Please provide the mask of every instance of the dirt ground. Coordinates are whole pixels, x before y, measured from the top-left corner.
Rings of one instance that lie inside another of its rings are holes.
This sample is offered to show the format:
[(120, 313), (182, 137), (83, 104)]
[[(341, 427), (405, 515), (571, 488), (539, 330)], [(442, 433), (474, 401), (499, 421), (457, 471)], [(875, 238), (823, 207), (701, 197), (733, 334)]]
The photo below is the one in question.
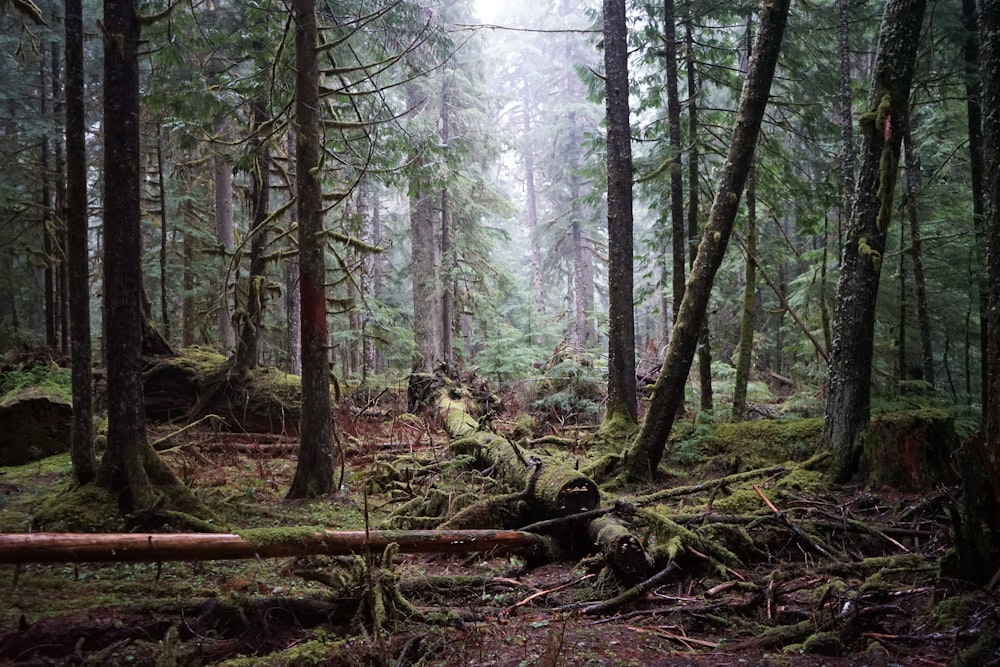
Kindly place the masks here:
[[(952, 488), (912, 494), (855, 487), (818, 491), (766, 479), (751, 480), (782, 506), (783, 525), (763, 503), (740, 513), (757, 517), (756, 525), (711, 522), (712, 506), (739, 489), (714, 487), (659, 503), (656, 508), (675, 517), (700, 515), (687, 526), (704, 537), (733, 547), (741, 566), (724, 566), (687, 544), (673, 576), (623, 605), (589, 614), (585, 603), (609, 599), (623, 588), (601, 574), (601, 560), (586, 552), (530, 568), (520, 558), (485, 555), (403, 555), (389, 564), (359, 557), (113, 564), (0, 566), (0, 665), (290, 665), (693, 666), (1000, 665), (996, 641), (1000, 610), (996, 594), (939, 577), (939, 562), (950, 546), (946, 507)], [(487, 492), (481, 472), (458, 473), (447, 469), (447, 438), (435, 424), (402, 416), (398, 404), (363, 410), (344, 405), (338, 418), (338, 436), (349, 453), (343, 492), (315, 503), (284, 500), (295, 466), (295, 441), (280, 436), (220, 433), (204, 427), (173, 435), (172, 427), (158, 426), (149, 431), (173, 469), (218, 513), (217, 522), (231, 528), (319, 525), (334, 529), (378, 528), (402, 503), (435, 490)], [(0, 468), (0, 532), (65, 529), (72, 515), (32, 528), (32, 516), (71, 480), (67, 454), (23, 466)], [(372, 570), (388, 575), (412, 609), (390, 613), (381, 626), (371, 623)], [(712, 467), (690, 467), (684, 479), (665, 479), (654, 488), (621, 491), (631, 496), (712, 479)], [(443, 464), (388, 477), (383, 464), (408, 456)], [(822, 537), (832, 553), (827, 558), (791, 526)], [(850, 518), (871, 526), (869, 533), (845, 528)], [(657, 541), (649, 532), (636, 531), (648, 544)]]

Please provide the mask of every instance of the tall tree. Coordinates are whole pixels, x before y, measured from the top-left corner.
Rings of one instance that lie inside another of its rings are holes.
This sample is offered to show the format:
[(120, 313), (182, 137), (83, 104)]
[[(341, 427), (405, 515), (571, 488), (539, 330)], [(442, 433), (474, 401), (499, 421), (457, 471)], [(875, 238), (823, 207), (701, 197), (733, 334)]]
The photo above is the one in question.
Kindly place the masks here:
[(140, 186), (139, 73), (137, 50), (141, 25), (137, 0), (104, 0), (104, 160), (104, 311), (106, 350), (108, 421), (107, 446), (97, 472), (96, 484), (117, 494), (122, 510), (129, 511), (151, 507), (158, 498), (157, 487), (174, 494), (184, 489), (147, 440), (142, 381), (143, 306), (140, 229)]
[(86, 126), (84, 92), (83, 42), (84, 38), (82, 0), (67, 0), (65, 4), (66, 119), (67, 225), (70, 318), (73, 408), (73, 424), (71, 454), (75, 479), (82, 485), (94, 479), (97, 466), (93, 438), (93, 383), (90, 315), (90, 290), (88, 226), (89, 222), (86, 169)]
[[(968, 143), (974, 224), (978, 247), (984, 248), (987, 244), (984, 222), (984, 170), (979, 42), (977, 33), (976, 0), (962, 0), (962, 21), (967, 34), (962, 47), (964, 64)], [(979, 305), (981, 341), (988, 341), (987, 284), (982, 276), (979, 281)], [(980, 394), (984, 416), (990, 410), (989, 383), (987, 353), (981, 353), (981, 367), (982, 381)]]
[(609, 351), (607, 420), (626, 418), (632, 422), (637, 421), (633, 279), (632, 159), (629, 102), (628, 55), (625, 0), (603, 0), (607, 144), (608, 231)]
[(318, 497), (334, 491), (330, 379), (330, 368), (327, 356), (327, 324), (324, 246), (321, 154), (322, 133), (320, 111), (317, 19), (314, 0), (293, 0), (296, 81), (295, 86), (297, 216), (299, 225), (299, 256), (301, 295), (302, 379), (302, 412), (300, 430), (300, 446), (296, 471), (288, 496), (292, 498)]
[(893, 208), (893, 197), (902, 137), (909, 104), (909, 94), (926, 0), (888, 0), (884, 11), (868, 103), (868, 112), (860, 118), (863, 135), (862, 161), (857, 193), (843, 249), (843, 264), (838, 284), (833, 326), (833, 341), (824, 427), (825, 443), (835, 456), (834, 476), (844, 481), (856, 472), (860, 464), (861, 447), (860, 434), (869, 421), (871, 388), (870, 384), (875, 323), (875, 307), (882, 259)]
[(683, 398), (688, 374), (692, 364), (714, 279), (724, 256), (748, 173), (751, 166), (757, 137), (767, 103), (787, 20), (790, 0), (766, 0), (760, 16), (760, 26), (740, 100), (731, 141), (710, 214), (679, 312), (649, 408), (638, 437), (626, 454), (624, 473), (633, 478), (647, 478), (654, 474), (660, 462), (676, 415)]

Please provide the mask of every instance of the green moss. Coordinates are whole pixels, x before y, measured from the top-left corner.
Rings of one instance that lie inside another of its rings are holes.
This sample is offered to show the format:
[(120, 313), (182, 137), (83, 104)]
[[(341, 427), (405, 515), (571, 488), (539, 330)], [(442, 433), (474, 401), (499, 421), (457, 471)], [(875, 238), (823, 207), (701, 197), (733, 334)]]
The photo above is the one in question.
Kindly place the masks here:
[(967, 623), (970, 618), (983, 607), (983, 601), (977, 594), (969, 594), (950, 597), (939, 602), (933, 609), (932, 614), (940, 629), (949, 631)]
[(835, 657), (843, 656), (848, 652), (842, 640), (835, 633), (829, 632), (823, 632), (811, 635), (802, 643), (801, 648), (802, 652), (807, 653)]
[(257, 528), (238, 531), (235, 533), (254, 546), (264, 546), (280, 544), (308, 544), (315, 541), (317, 533), (326, 530), (320, 526), (294, 526), (292, 527), (264, 528)]
[(0, 374), (0, 407), (21, 392), (29, 389), (39, 397), (49, 398), (64, 403), (71, 403), (72, 399), (71, 380), (71, 369), (59, 367), (53, 363), (49, 363), (17, 368)]
[(99, 532), (117, 529), (120, 513), (117, 502), (112, 494), (94, 484), (80, 486), (73, 485), (48, 495), (42, 501), (32, 520), (33, 525), (37, 528), (48, 532)]

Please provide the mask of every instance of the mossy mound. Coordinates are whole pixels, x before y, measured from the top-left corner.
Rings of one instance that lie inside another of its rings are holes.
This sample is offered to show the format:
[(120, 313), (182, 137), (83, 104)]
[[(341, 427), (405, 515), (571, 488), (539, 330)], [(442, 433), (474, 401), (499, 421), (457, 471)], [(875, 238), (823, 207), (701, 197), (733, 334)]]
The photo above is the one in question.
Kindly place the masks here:
[(684, 466), (704, 465), (734, 469), (749, 469), (767, 466), (788, 461), (805, 461), (820, 449), (822, 438), (822, 418), (796, 420), (767, 420), (735, 423), (701, 424), (688, 433), (683, 433), (676, 429), (672, 442), (672, 459), (678, 464)]
[(172, 421), (191, 416), (196, 407), (203, 414), (218, 414), (227, 428), (252, 432), (296, 434), (301, 412), (301, 378), (272, 367), (253, 369), (244, 379), (230, 376), (227, 369), (228, 359), (214, 351), (199, 347), (184, 348), (177, 356), (156, 359), (144, 372), (145, 405), (147, 415), (151, 420)]
[(101, 532), (117, 530), (119, 526), (120, 512), (116, 499), (111, 493), (93, 484), (73, 486), (51, 493), (43, 499), (32, 519), (32, 523), (35, 529), (47, 532)]

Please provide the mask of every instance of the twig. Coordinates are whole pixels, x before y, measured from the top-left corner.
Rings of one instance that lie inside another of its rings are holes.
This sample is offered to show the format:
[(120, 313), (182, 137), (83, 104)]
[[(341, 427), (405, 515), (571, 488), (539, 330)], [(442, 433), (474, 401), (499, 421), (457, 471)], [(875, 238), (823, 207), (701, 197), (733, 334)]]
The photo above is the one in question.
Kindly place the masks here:
[(579, 603), (558, 608), (556, 610), (575, 610), (581, 615), (593, 615), (605, 613), (618, 608), (666, 582), (670, 575), (681, 568), (672, 559), (663, 570), (633, 587), (610, 599), (593, 603)]
[(538, 591), (517, 602), (503, 610), (499, 613), (499, 617), (503, 618), (507, 616), (514, 610), (536, 599), (565, 589), (580, 583), (595, 576), (594, 574), (587, 574), (562, 583), (550, 589)]
[[(161, 444), (202, 423), (207, 420), (215, 420), (218, 424), (225, 420), (218, 415), (212, 414), (208, 414), (203, 417), (190, 423), (171, 433), (161, 438), (155, 440), (150, 444), (155, 449)], [(173, 451), (191, 443), (185, 443), (185, 445), (180, 445), (162, 450), (157, 450), (163, 453)]]
[(789, 472), (785, 466), (775, 466), (767, 468), (757, 469), (731, 475), (725, 477), (691, 486), (677, 487), (656, 492), (642, 496), (637, 497), (632, 501), (637, 505), (644, 505), (682, 495), (686, 495), (714, 489), (720, 486), (758, 477), (765, 477)]
[(814, 539), (803, 531), (774, 505), (764, 494), (758, 485), (753, 485), (754, 490), (773, 513), (776, 518), (781, 521), (801, 540), (808, 546), (815, 551), (833, 560), (842, 560), (832, 554)]

